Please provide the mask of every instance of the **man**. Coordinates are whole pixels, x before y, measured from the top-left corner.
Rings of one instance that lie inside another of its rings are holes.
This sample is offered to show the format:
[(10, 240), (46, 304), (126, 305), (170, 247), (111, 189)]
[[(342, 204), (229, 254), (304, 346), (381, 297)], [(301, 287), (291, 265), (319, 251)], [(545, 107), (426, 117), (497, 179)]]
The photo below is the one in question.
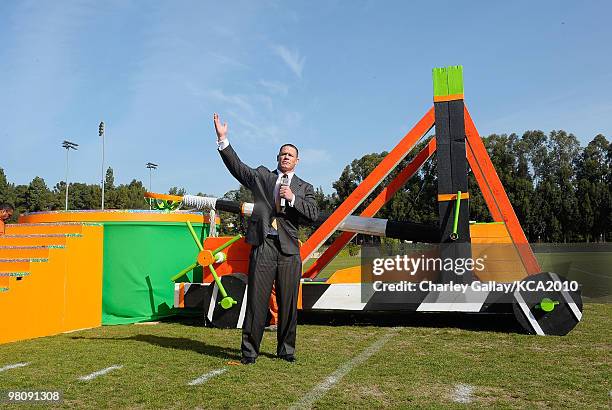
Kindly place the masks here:
[(253, 193), (255, 205), (247, 227), (246, 242), (252, 245), (248, 278), (247, 305), (242, 334), (242, 364), (254, 364), (257, 358), (266, 322), (272, 286), (274, 282), (279, 311), (279, 321), (277, 331), (277, 357), (294, 363), (297, 320), (297, 302), (302, 263), (300, 255), (297, 234), (300, 220), (315, 222), (319, 216), (312, 185), (295, 176), (294, 170), (299, 161), (298, 148), (291, 144), (286, 144), (281, 147), (277, 156), (277, 169), (273, 172), (262, 166), (254, 169), (244, 164), (230, 145), (227, 136), (227, 123), (222, 124), (215, 112), (214, 121), (217, 138), (218, 148), (223, 161), (230, 172), (238, 181)]
[(0, 204), (0, 235), (3, 235), (5, 232), (5, 222), (9, 220), (12, 216), (14, 211), (14, 207), (11, 205), (7, 203), (4, 203)]

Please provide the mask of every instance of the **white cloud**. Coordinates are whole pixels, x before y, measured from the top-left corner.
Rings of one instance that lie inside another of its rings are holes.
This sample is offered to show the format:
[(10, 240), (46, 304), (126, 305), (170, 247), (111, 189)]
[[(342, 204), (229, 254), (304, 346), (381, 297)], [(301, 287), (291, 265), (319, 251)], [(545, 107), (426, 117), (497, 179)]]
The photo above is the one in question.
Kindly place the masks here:
[(226, 94), (220, 90), (212, 90), (209, 94), (211, 98), (224, 102), (242, 109), (250, 114), (254, 114), (254, 109), (251, 103), (249, 102), (247, 97), (242, 95), (232, 95)]
[(213, 52), (209, 52), (208, 55), (211, 59), (213, 63), (228, 66), (244, 69), (248, 69), (250, 67), (237, 60), (226, 55), (221, 54)]
[(289, 88), (286, 84), (280, 82), (274, 81), (268, 81), (261, 79), (260, 78), (259, 83), (259, 84), (266, 88), (270, 93), (279, 94), (285, 96), (288, 94)]
[(273, 46), (273, 50), (301, 80), (306, 57), (304, 56), (300, 56), (299, 50), (294, 50), (292, 51), (281, 45)]

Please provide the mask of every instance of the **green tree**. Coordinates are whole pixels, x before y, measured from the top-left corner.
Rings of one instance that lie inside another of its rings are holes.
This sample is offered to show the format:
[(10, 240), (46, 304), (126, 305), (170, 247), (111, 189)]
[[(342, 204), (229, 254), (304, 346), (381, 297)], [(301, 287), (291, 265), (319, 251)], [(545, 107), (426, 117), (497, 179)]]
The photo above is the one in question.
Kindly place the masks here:
[(576, 162), (577, 195), (581, 211), (577, 220), (580, 232), (587, 242), (594, 239), (604, 238), (611, 230), (610, 215), (612, 213), (611, 204), (610, 186), (609, 181), (611, 170), (610, 164), (607, 159), (610, 143), (603, 135), (599, 134), (585, 147)]
[(576, 197), (575, 176), (575, 167), (580, 151), (580, 145), (577, 139), (573, 134), (569, 134), (562, 130), (557, 131), (551, 131), (549, 138), (549, 158), (551, 171), (552, 184), (556, 192), (553, 198), (557, 200), (554, 204), (554, 209), (557, 213), (558, 219), (560, 223), (561, 235), (560, 239), (566, 242), (570, 241), (574, 233), (578, 227), (576, 222), (578, 218), (578, 202)]
[(14, 185), (10, 184), (7, 179), (3, 169), (0, 167), (0, 203), (9, 203), (14, 205), (15, 201)]
[[(117, 209), (118, 207), (117, 195), (114, 176), (114, 172), (112, 167), (108, 167), (105, 174), (104, 199), (104, 205), (105, 209)], [(101, 205), (101, 199), (100, 201), (100, 207)]]
[[(220, 229), (220, 235), (235, 235), (239, 233), (246, 234), (247, 218), (241, 215), (225, 212), (218, 212), (222, 222)], [(223, 197), (223, 199), (244, 203), (244, 202), (253, 203), (254, 199), (251, 191), (242, 185), (240, 185), (238, 189), (228, 191)]]
[(78, 210), (99, 209), (101, 202), (101, 187), (96, 184), (71, 183), (69, 189), (69, 199), (70, 209)]
[(184, 187), (179, 188), (175, 186), (170, 188), (168, 193), (171, 195), (173, 195), (182, 196), (186, 194), (186, 191)]
[(50, 210), (53, 203), (53, 196), (51, 192), (48, 188), (43, 178), (37, 176), (29, 184), (25, 193), (25, 204), (27, 204), (27, 211), (32, 212)]
[[(500, 135), (493, 134), (483, 139), (492, 162), (503, 185), (509, 200), (528, 238), (536, 238), (538, 233), (531, 229), (532, 226), (530, 222), (534, 218), (533, 211), (533, 176), (530, 171), (529, 152), (534, 144), (540, 141), (536, 138), (530, 139), (531, 134), (526, 133), (521, 137), (514, 133), (509, 135), (504, 134)], [(471, 199), (471, 215), (481, 217), (482, 207), (484, 203), (480, 191), (470, 188), (470, 191), (475, 193)], [(489, 220), (489, 213), (487, 209), (485, 220)]]

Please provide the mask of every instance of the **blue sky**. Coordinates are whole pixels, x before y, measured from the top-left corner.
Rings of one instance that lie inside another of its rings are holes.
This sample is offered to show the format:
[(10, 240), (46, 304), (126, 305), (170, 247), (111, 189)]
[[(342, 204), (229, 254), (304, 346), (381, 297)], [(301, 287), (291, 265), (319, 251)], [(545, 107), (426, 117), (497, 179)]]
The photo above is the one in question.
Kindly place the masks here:
[(65, 138), (80, 144), (80, 150), (70, 152), (70, 180), (97, 184), (101, 177), (101, 142), (96, 130), (101, 119), (107, 123), (106, 164), (114, 169), (116, 183), (128, 183), (133, 177), (148, 183), (147, 161), (160, 164), (153, 176), (153, 191), (165, 192), (172, 186), (185, 187), (189, 193), (204, 192), (219, 195), (237, 187), (216, 153), (212, 114), (215, 110), (228, 122), (232, 144), (247, 164), (273, 167), (278, 145), (289, 141), (301, 147), (298, 174), (329, 194), (346, 163), (367, 153), (390, 150), (432, 104), (431, 68), (448, 65), (463, 64), (466, 102), (481, 134), (563, 129), (576, 135), (583, 145), (600, 132), (610, 138), (612, 126), (612, 76), (611, 27), (612, 3), (605, 1), (478, 2), (340, 1), (89, 1), (0, 1), (0, 134), (2, 138), (0, 164), (10, 181), (24, 184), (41, 175), (50, 187), (65, 177), (65, 152), (60, 145)]

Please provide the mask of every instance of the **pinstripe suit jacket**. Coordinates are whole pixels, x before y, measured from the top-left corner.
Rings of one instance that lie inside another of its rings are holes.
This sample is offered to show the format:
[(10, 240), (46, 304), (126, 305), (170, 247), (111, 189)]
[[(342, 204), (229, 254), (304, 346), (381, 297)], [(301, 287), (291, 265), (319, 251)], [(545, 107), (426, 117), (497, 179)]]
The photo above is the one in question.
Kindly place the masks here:
[(314, 195), (313, 186), (294, 175), (291, 180), (290, 187), (296, 198), (293, 207), (287, 206), (284, 212), (277, 214), (274, 195), (274, 188), (279, 175), (263, 166), (253, 169), (242, 162), (230, 144), (224, 149), (219, 151), (223, 162), (233, 176), (253, 193), (255, 201), (254, 208), (247, 229), (246, 242), (257, 247), (262, 243), (266, 234), (269, 230), (272, 218), (277, 218), (279, 239), (283, 253), (292, 255), (299, 254), (297, 231), (301, 222), (313, 223), (318, 219), (318, 209)]

